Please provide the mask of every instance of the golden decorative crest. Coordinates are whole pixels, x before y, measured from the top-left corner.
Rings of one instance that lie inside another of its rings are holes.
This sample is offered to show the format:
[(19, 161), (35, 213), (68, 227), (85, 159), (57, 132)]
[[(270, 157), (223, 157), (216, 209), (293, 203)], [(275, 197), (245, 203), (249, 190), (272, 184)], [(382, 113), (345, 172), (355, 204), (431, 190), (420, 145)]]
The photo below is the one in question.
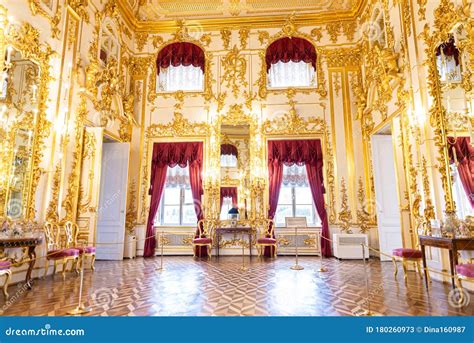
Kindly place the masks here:
[(209, 134), (209, 126), (207, 123), (197, 122), (190, 122), (188, 119), (184, 118), (182, 114), (175, 111), (173, 119), (170, 123), (166, 124), (154, 124), (149, 126), (146, 134), (148, 138), (156, 137), (160, 137), (191, 136), (205, 136)]
[(320, 133), (324, 133), (326, 126), (324, 119), (320, 117), (303, 118), (299, 116), (295, 108), (295, 101), (290, 101), (290, 108), (289, 112), (283, 114), (283, 116), (270, 120), (265, 120), (262, 125), (263, 133), (269, 135), (292, 135), (297, 134)]
[(350, 208), (348, 204), (348, 198), (347, 191), (345, 183), (344, 178), (341, 178), (340, 193), (341, 191), (341, 209), (338, 215), (338, 219), (340, 220), (341, 224), (341, 231), (344, 232), (348, 233), (352, 233), (351, 229), (350, 229), (352, 217), (352, 214)]

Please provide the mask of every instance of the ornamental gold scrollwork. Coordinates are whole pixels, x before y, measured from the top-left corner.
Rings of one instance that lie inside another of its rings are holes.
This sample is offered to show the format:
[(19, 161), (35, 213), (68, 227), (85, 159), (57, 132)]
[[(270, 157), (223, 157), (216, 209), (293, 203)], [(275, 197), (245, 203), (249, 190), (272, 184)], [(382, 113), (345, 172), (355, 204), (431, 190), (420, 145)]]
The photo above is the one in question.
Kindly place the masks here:
[(299, 116), (295, 108), (295, 101), (289, 101), (290, 108), (289, 112), (285, 113), (280, 117), (270, 120), (265, 120), (262, 125), (262, 130), (265, 135), (292, 135), (301, 134), (320, 133), (324, 133), (326, 126), (324, 119), (320, 117), (315, 117), (303, 118)]
[[(48, 92), (49, 85), (52, 80), (50, 72), (50, 59), (53, 54), (51, 47), (44, 43), (40, 43), (38, 30), (28, 23), (25, 23), (20, 26), (11, 26), (7, 34), (0, 31), (1, 41), (4, 40), (4, 46), (9, 45), (21, 53), (22, 57), (33, 61), (38, 64), (40, 71), (38, 80), (37, 101), (37, 107), (38, 111), (34, 131), (32, 145), (33, 149), (31, 153), (31, 174), (29, 184), (29, 190), (24, 211), (26, 220), (34, 220), (36, 213), (36, 192), (40, 178), (43, 172), (41, 167), (41, 163), (45, 149), (45, 141), (50, 134), (51, 123), (47, 120), (46, 115)], [(0, 6), (0, 13), (2, 17), (7, 18), (7, 10), (2, 6)]]
[(235, 97), (237, 97), (239, 93), (239, 89), (247, 86), (246, 76), (247, 68), (247, 60), (245, 56), (241, 55), (239, 50), (235, 44), (233, 48), (223, 57), (221, 61), (224, 71), (221, 80), (226, 86), (230, 88)]
[(365, 194), (363, 181), (362, 178), (359, 178), (359, 182), (357, 196), (358, 201), (359, 205), (359, 209), (357, 211), (357, 220), (360, 228), (360, 232), (362, 233), (366, 233), (371, 228), (367, 225), (370, 221), (370, 214), (367, 209), (366, 198)]
[(49, 13), (43, 8), (44, 4), (42, 4), (40, 0), (28, 0), (30, 10), (33, 16), (38, 14), (44, 17), (49, 21), (51, 29), (51, 36), (57, 39), (59, 38), (60, 32), (59, 24), (61, 20), (61, 9), (58, 2), (55, 14), (52, 14)]
[[(455, 204), (453, 199), (451, 179), (449, 154), (447, 148), (447, 114), (442, 102), (442, 97), (441, 84), (438, 73), (435, 55), (435, 51), (439, 44), (448, 40), (454, 28), (458, 25), (463, 24), (467, 28), (472, 27), (474, 22), (469, 13), (469, 4), (463, 0), (462, 5), (457, 7), (449, 0), (441, 0), (438, 7), (434, 10), (434, 22), (432, 26), (425, 24), (423, 32), (419, 35), (425, 42), (425, 52), (427, 59), (425, 63), (428, 67), (428, 74), (427, 79), (428, 87), (428, 91), (433, 100), (429, 112), (430, 123), (434, 131), (434, 143), (438, 151), (437, 157), (438, 164), (437, 168), (440, 174), (442, 187), (444, 192), (445, 209), (447, 213), (455, 211)], [(469, 31), (471, 43), (474, 39), (474, 32)], [(472, 47), (468, 48), (472, 52)]]
[(352, 215), (348, 202), (347, 188), (346, 187), (344, 178), (341, 178), (340, 188), (341, 196), (341, 209), (338, 214), (338, 218), (341, 223), (340, 225), (341, 229), (342, 232), (351, 233), (352, 233), (350, 226), (351, 226)]

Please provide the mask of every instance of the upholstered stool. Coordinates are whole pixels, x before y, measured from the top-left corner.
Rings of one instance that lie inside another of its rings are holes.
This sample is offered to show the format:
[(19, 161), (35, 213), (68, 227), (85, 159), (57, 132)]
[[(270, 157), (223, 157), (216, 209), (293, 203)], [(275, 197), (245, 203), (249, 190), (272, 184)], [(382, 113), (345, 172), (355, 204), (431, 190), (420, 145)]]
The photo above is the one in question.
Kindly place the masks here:
[(414, 263), (419, 273), (420, 277), (424, 277), (421, 270), (422, 254), (421, 250), (409, 248), (397, 248), (392, 251), (392, 260), (395, 268), (394, 275), (396, 277), (398, 272), (397, 261), (401, 261), (404, 273), (404, 277), (405, 283), (407, 280), (407, 275), (408, 269), (407, 264), (410, 262)]
[(9, 296), (7, 291), (9, 282), (11, 278), (12, 273), (11, 270), (11, 263), (8, 261), (0, 261), (0, 276), (1, 276), (5, 275), (6, 277), (3, 287), (3, 292), (6, 299), (8, 299)]
[(462, 286), (462, 280), (464, 280), (474, 282), (474, 264), (459, 264), (461, 265), (456, 265), (457, 285), (460, 290), (460, 294), (459, 303), (463, 305), (464, 299), (464, 292)]

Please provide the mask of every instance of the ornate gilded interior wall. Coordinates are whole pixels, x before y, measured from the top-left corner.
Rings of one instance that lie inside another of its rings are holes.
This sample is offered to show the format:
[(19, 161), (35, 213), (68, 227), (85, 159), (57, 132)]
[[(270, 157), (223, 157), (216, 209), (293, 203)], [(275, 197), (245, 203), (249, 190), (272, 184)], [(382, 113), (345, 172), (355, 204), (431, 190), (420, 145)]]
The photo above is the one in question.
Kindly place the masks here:
[[(97, 190), (102, 139), (131, 142), (127, 219), (127, 228), (131, 230), (146, 221), (151, 147), (153, 142), (171, 140), (201, 140), (205, 142), (205, 210), (212, 212), (218, 198), (218, 188), (221, 183), (217, 147), (222, 139), (220, 126), (223, 122), (249, 125), (251, 134), (249, 143), (250, 187), (252, 191), (252, 214), (257, 218), (265, 217), (267, 198), (266, 143), (269, 139), (317, 137), (322, 139), (324, 149), (326, 201), (332, 231), (370, 232), (372, 246), (377, 246), (377, 237), (370, 137), (391, 124), (397, 149), (400, 209), (405, 246), (415, 246), (418, 229), (424, 229), (431, 218), (443, 218), (443, 212), (454, 208), (445, 142), (447, 126), (436, 75), (434, 50), (461, 21), (469, 34), (465, 52), (473, 53), (473, 9), (467, 1), (362, 0), (346, 11), (314, 17), (307, 14), (281, 15), (271, 23), (258, 13), (238, 21), (238, 15), (249, 10), (225, 8), (226, 18), (182, 21), (169, 18), (161, 23), (147, 18), (153, 14), (146, 8), (140, 9), (138, 19), (127, 1), (83, 0), (59, 0), (46, 3), (40, 0), (8, 0), (5, 9), (13, 24), (22, 28), (16, 36), (4, 39), (5, 32), (0, 32), (0, 50), (10, 43), (10, 39), (35, 46), (34, 55), (50, 73), (41, 74), (48, 95), (41, 99), (38, 144), (33, 175), (33, 196), (29, 202), (28, 216), (40, 222), (47, 220), (78, 219), (84, 234), (93, 240), (98, 198)], [(305, 38), (315, 46), (317, 54), (317, 86), (312, 89), (293, 88), (270, 90), (266, 88), (265, 49), (276, 39), (289, 36)], [(204, 92), (156, 92), (156, 55), (165, 45), (179, 41), (193, 42), (204, 50), (206, 59)], [(105, 38), (116, 43), (106, 64), (101, 61), (100, 51)], [(430, 260), (442, 268), (442, 256), (434, 252)], [(472, 76), (467, 74), (466, 91), (472, 83)], [(62, 130), (55, 128), (58, 121), (64, 122)]]

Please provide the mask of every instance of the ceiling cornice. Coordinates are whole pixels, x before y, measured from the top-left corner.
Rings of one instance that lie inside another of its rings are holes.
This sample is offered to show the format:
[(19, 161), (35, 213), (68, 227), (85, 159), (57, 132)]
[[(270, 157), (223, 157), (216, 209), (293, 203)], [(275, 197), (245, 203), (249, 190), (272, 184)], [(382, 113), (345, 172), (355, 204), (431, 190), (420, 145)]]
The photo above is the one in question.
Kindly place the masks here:
[[(244, 27), (257, 28), (264, 28), (279, 27), (283, 26), (289, 15), (260, 15), (258, 16), (244, 16), (196, 19), (186, 19), (186, 25), (198, 25), (205, 31), (218, 31), (224, 28)], [(367, 0), (362, 0), (356, 9), (349, 11), (333, 11), (321, 13), (305, 13), (296, 15), (294, 23), (299, 26), (315, 26), (344, 21), (344, 22), (357, 20), (363, 12), (367, 4)], [(138, 21), (131, 9), (125, 2), (125, 0), (117, 0), (119, 9), (125, 21), (134, 31), (138, 32), (159, 33), (174, 32), (178, 29), (177, 20), (147, 21)]]

